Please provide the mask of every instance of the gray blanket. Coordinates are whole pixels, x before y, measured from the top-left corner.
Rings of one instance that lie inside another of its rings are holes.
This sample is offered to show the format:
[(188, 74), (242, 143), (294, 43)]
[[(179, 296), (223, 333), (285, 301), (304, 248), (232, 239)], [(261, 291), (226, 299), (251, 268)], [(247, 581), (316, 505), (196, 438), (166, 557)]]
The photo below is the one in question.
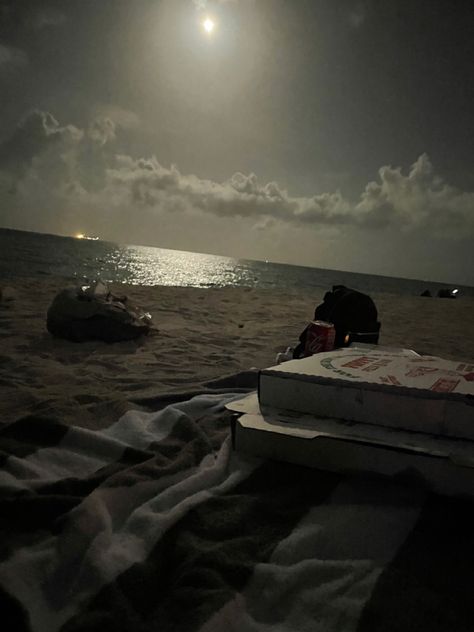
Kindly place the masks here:
[(232, 450), (226, 402), (240, 395), (237, 390), (150, 400), (155, 412), (130, 411), (109, 428), (94, 432), (41, 417), (27, 417), (0, 429), (1, 489), (0, 610), (3, 629), (11, 631), (183, 631), (187, 632), (236, 631), (340, 632), (474, 630), (474, 601), (471, 597), (474, 572), (474, 516), (472, 503), (429, 495), (385, 481), (352, 478), (313, 469), (243, 457)]

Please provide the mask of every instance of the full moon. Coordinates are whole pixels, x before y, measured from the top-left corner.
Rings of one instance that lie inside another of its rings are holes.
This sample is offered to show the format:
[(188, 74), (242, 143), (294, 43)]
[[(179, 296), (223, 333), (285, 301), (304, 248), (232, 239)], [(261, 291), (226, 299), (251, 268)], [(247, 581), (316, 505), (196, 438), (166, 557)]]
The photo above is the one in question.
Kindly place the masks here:
[(215, 23), (211, 18), (207, 17), (203, 22), (202, 24), (206, 32), (210, 34), (214, 30), (215, 26)]

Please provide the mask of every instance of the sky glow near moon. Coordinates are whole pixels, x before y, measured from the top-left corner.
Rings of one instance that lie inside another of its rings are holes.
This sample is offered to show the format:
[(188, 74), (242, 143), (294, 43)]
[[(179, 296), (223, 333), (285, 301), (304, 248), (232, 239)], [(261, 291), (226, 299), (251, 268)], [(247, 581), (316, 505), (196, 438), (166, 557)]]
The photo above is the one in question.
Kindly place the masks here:
[(215, 26), (215, 22), (211, 17), (207, 17), (203, 20), (202, 25), (206, 33), (210, 35), (214, 30), (216, 25)]

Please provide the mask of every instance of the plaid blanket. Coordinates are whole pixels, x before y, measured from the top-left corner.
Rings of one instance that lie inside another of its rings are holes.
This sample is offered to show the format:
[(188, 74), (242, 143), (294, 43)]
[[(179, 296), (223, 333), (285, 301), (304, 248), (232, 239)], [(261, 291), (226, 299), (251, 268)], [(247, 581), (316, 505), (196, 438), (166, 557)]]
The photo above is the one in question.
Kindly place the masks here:
[(471, 584), (474, 574), (474, 516), (472, 503), (430, 495), (386, 481), (349, 477), (308, 468), (245, 457), (232, 451), (229, 433), (229, 414), (223, 406), (239, 394), (214, 392), (179, 401), (155, 401), (156, 412), (130, 411), (109, 428), (97, 431), (67, 426), (47, 418), (27, 417), (0, 429), (0, 525), (0, 607), (2, 628), (9, 631), (70, 632), (103, 630), (143, 632), (318, 631), (473, 631), (474, 607)]

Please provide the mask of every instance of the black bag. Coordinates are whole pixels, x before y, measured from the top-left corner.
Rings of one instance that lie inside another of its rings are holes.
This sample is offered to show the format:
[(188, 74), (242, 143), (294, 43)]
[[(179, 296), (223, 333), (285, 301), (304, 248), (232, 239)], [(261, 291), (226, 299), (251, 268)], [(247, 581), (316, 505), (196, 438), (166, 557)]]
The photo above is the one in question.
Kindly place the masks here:
[[(378, 320), (378, 315), (376, 307), (372, 299), (367, 295), (355, 290), (350, 289), (342, 285), (337, 285), (324, 295), (323, 303), (316, 307), (313, 320), (320, 320), (335, 324), (335, 337), (334, 348), (347, 346), (353, 342), (358, 341), (373, 344), (378, 343), (381, 324)], [(299, 337), (300, 342), (293, 352), (293, 358), (299, 358), (303, 356), (305, 347), (307, 327)]]

